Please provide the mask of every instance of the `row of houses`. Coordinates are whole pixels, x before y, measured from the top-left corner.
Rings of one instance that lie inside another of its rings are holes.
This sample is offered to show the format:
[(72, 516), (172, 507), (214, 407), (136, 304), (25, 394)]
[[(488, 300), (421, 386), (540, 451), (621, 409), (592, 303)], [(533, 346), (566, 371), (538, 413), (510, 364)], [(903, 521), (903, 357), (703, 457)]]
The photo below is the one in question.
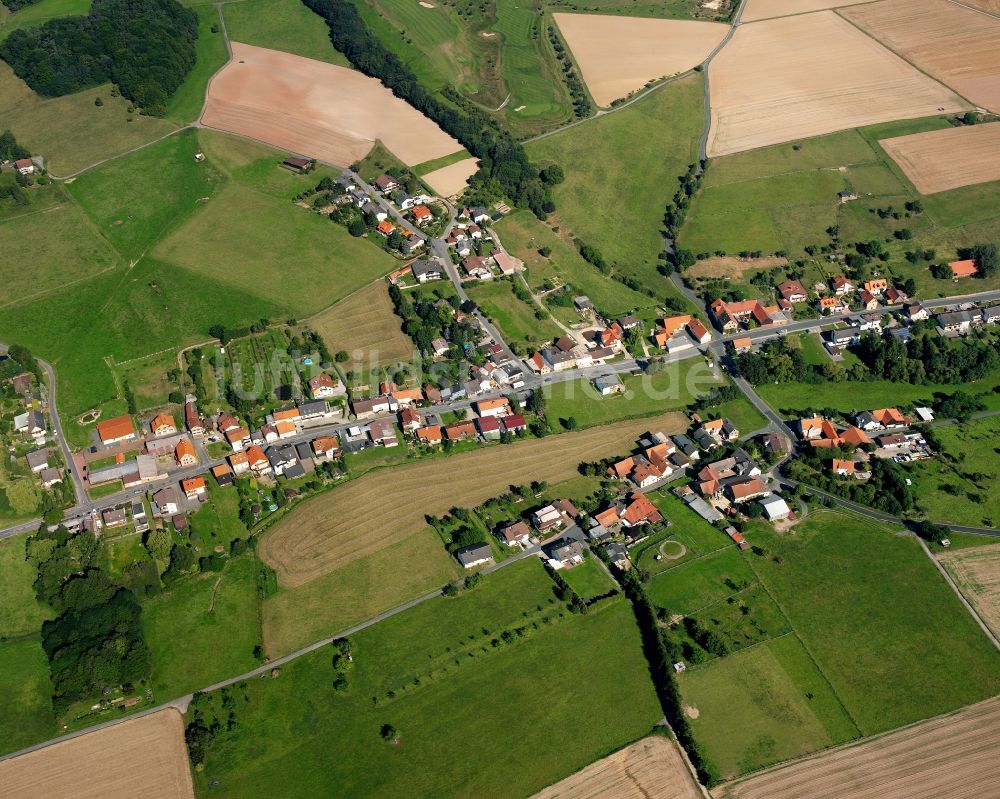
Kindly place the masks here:
[(701, 346), (709, 343), (712, 337), (710, 332), (701, 320), (693, 316), (686, 314), (659, 318), (651, 335), (654, 345), (671, 353), (689, 349), (696, 345)]
[(585, 332), (582, 343), (568, 335), (561, 336), (552, 343), (536, 351), (525, 362), (534, 374), (545, 374), (600, 365), (617, 356), (626, 353), (624, 342), (624, 330), (618, 322), (613, 322), (606, 329)]

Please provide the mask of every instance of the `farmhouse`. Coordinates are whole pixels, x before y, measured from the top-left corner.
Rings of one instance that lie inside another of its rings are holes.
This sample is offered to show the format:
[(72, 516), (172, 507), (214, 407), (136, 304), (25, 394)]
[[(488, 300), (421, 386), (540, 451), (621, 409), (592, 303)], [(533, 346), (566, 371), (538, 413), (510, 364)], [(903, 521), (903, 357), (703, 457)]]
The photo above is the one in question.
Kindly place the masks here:
[(507, 276), (513, 275), (517, 272), (524, 270), (524, 263), (519, 259), (498, 248), (493, 254), (494, 261), (502, 275)]
[(177, 427), (173, 417), (165, 413), (160, 413), (150, 423), (150, 431), (154, 436), (159, 437), (167, 435), (171, 435), (177, 433)]
[(136, 440), (136, 432), (131, 417), (127, 415), (123, 415), (114, 418), (99, 422), (96, 427), (99, 438), (104, 445), (110, 445), (121, 441)]
[(954, 279), (969, 277), (977, 275), (979, 271), (974, 260), (970, 259), (966, 259), (949, 263), (948, 265), (952, 273)]
[(198, 463), (198, 459), (196, 451), (192, 443), (186, 439), (182, 439), (176, 446), (174, 450), (175, 457), (178, 464), (183, 467), (192, 466)]
[(777, 306), (765, 306), (758, 300), (748, 300), (728, 303), (719, 297), (710, 306), (710, 311), (718, 326), (725, 331), (735, 330), (742, 324), (752, 321), (761, 326), (772, 325), (784, 325), (789, 321)]
[(467, 569), (491, 562), (493, 561), (492, 550), (488, 544), (482, 543), (463, 547), (455, 551), (455, 555), (463, 567)]
[(734, 503), (740, 503), (768, 495), (771, 491), (764, 482), (758, 477), (753, 477), (733, 483), (731, 483), (726, 489), (730, 497)]

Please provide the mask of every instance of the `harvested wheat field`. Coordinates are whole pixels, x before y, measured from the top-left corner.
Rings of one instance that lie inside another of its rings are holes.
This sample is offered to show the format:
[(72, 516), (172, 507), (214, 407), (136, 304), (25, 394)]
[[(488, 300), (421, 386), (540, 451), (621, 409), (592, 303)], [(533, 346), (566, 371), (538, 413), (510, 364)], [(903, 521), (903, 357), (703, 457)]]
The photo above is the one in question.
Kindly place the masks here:
[(949, 128), (882, 140), (878, 143), (896, 162), (921, 194), (930, 194), (969, 185), (991, 181), (1000, 180), (1000, 123)]
[(871, 0), (748, 0), (741, 18), (743, 23), (836, 8), (860, 3), (871, 2)]
[(427, 118), (372, 78), (354, 70), (282, 52), (233, 42), (233, 58), (211, 81), (201, 122), (206, 126), (259, 140), (267, 144), (344, 167), (364, 157), (378, 139), (403, 162), (413, 165), (458, 152), (462, 146)]
[(323, 338), (331, 352), (346, 350), (351, 360), (344, 365), (347, 370), (366, 372), (372, 369), (413, 360), (414, 352), (412, 340), (401, 331), (401, 319), (395, 314), (386, 283), (379, 280), (357, 291), (309, 320), (309, 324)]
[(719, 799), (909, 799), (984, 799), (998, 796), (996, 766), (1000, 759), (1000, 698), (994, 698), (948, 715), (935, 718), (876, 737), (839, 747), (713, 790), (713, 795)]
[(702, 795), (682, 758), (675, 742), (662, 736), (651, 736), (635, 743), (584, 768), (580, 771), (536, 794), (533, 799), (650, 799), (699, 799)]
[(43, 797), (47, 799), (185, 799), (195, 797), (184, 736), (183, 716), (175, 709), (169, 708), (142, 717), (121, 722), (39, 750), (0, 762), (0, 797)]
[(878, 2), (843, 10), (841, 14), (920, 69), (946, 84), (972, 103), (994, 111), (1000, 111), (1000, 20), (945, 0), (882, 0)]
[(1000, 15), (1000, 0), (961, 0), (961, 5), (972, 7), (991, 14)]
[(425, 182), (440, 196), (447, 198), (461, 193), (466, 189), (469, 178), (477, 172), (479, 161), (471, 157), (450, 165), (443, 167), (423, 175), (421, 179)]
[(944, 111), (956, 111), (967, 107), (960, 98), (889, 51), (830, 10), (740, 26), (729, 44), (720, 53), (710, 66), (712, 118), (708, 155), (718, 156), (880, 122), (920, 117)]
[(297, 587), (332, 570), (403, 539), (426, 526), (425, 515), (442, 515), (455, 506), (474, 507), (512, 484), (523, 484), (536, 480), (554, 483), (574, 477), (581, 462), (598, 460), (629, 450), (637, 436), (651, 429), (672, 433), (682, 431), (688, 423), (681, 413), (670, 413), (657, 417), (629, 421), (507, 445), (490, 447), (446, 458), (439, 458), (372, 472), (307, 502), (295, 509), (262, 536), (258, 550), (262, 559), (276, 570), (282, 587)]
[(1000, 544), (943, 553), (937, 557), (960, 587), (962, 592), (994, 634), (1000, 636)]
[(553, 17), (563, 35), (590, 93), (599, 106), (608, 106), (613, 101), (641, 88), (650, 80), (687, 71), (701, 63), (726, 35), (729, 26), (720, 23), (583, 14), (554, 13)]
[(717, 278), (729, 278), (740, 277), (745, 274), (768, 270), (780, 266), (788, 265), (788, 258), (776, 256), (767, 256), (759, 258), (740, 258), (733, 256), (714, 256), (699, 261), (693, 266), (686, 269), (686, 273), (692, 277)]

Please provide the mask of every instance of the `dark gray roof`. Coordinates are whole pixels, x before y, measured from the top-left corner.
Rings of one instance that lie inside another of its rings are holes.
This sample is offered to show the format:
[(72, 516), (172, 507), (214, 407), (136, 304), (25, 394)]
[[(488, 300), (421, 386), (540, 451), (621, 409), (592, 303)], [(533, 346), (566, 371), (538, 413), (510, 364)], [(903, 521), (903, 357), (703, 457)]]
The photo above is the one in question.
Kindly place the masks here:
[(471, 564), (484, 559), (492, 559), (492, 551), (490, 546), (486, 543), (467, 546), (456, 550), (454, 554), (459, 561), (463, 566)]
[(303, 466), (300, 462), (296, 461), (295, 463), (285, 468), (283, 474), (287, 479), (295, 479), (304, 476), (306, 472)]

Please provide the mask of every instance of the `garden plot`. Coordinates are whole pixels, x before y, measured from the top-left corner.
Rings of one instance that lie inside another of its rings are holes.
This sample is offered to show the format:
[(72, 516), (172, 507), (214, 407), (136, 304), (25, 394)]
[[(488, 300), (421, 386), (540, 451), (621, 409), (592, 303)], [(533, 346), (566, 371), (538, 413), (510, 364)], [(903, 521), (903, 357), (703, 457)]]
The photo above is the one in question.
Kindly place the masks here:
[(905, 119), (964, 109), (967, 105), (950, 90), (926, 76), (830, 10), (742, 26), (711, 65), (712, 128), (707, 154), (717, 156), (885, 121)]

